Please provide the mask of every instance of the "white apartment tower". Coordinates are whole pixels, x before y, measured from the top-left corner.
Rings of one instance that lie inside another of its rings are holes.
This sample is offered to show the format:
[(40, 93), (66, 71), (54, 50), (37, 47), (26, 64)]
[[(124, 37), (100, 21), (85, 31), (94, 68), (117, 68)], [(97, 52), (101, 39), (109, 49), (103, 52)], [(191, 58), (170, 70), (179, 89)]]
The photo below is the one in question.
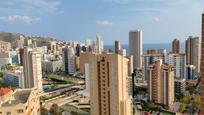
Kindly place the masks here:
[(185, 53), (170, 53), (166, 56), (165, 61), (166, 63), (171, 64), (174, 68), (174, 75), (175, 79), (185, 79), (186, 77), (186, 58)]
[(104, 48), (103, 39), (102, 41), (102, 36), (97, 36), (96, 39), (96, 53), (100, 53), (99, 54), (103, 52)]
[(25, 47), (24, 50), (24, 61), (23, 65), (24, 69), (24, 78), (25, 88), (34, 88), (32, 87), (39, 89), (41, 91), (43, 90), (42, 85), (42, 73), (41, 58), (41, 54), (37, 51), (36, 50), (31, 48)]

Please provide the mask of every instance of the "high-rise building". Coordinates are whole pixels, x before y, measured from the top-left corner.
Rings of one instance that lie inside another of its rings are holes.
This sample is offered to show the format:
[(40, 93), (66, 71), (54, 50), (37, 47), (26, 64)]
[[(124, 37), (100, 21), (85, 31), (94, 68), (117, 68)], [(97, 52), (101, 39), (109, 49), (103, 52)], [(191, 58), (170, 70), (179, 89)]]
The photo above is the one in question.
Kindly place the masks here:
[(89, 73), (90, 69), (89, 68), (89, 64), (85, 64), (84, 67), (85, 65), (85, 86), (87, 91), (90, 92), (90, 77)]
[(25, 45), (25, 46), (32, 47), (32, 43), (33, 45), (32, 40), (33, 39), (28, 38), (24, 39)]
[(41, 55), (38, 51), (34, 51), (36, 50), (31, 48), (25, 47), (24, 50), (24, 54), (23, 59), (24, 59), (23, 63), (24, 71), (24, 78), (25, 88), (32, 88), (34, 87), (40, 90), (41, 91), (43, 90), (42, 85), (42, 72), (41, 59)]
[(96, 53), (100, 53), (99, 54), (103, 52), (104, 48), (102, 37), (103, 36), (97, 36), (96, 41)]
[(134, 73), (133, 64), (133, 56), (130, 56), (129, 58), (128, 67), (128, 71), (129, 75), (132, 75), (133, 71)]
[(80, 44), (77, 44), (76, 49), (76, 56), (80, 56), (81, 48)]
[(182, 79), (186, 78), (186, 58), (185, 53), (169, 53), (165, 58), (165, 62), (172, 65), (174, 68), (174, 77), (177, 79)]
[(24, 46), (24, 41), (25, 37), (21, 35), (20, 35), (19, 39), (16, 40), (15, 44), (15, 48), (23, 48)]
[(57, 52), (57, 45), (56, 41), (51, 41), (49, 45), (50, 45), (49, 48), (52, 54), (53, 52), (54, 56)]
[(125, 57), (127, 56), (127, 52), (125, 48), (124, 50), (123, 48), (119, 50), (119, 54)]
[(143, 68), (144, 66), (143, 71), (144, 78), (142, 79), (147, 80), (148, 76), (148, 70), (149, 66), (155, 62), (156, 61), (160, 59), (161, 60), (165, 61), (165, 53), (158, 53), (157, 50), (156, 50), (150, 49), (152, 50), (147, 50), (147, 53), (145, 54), (143, 54), (143, 63), (144, 61)]
[(90, 39), (86, 39), (85, 42), (85, 46), (92, 46), (93, 44), (91, 40)]
[(19, 59), (19, 63), (22, 67), (23, 66), (24, 60), (24, 48), (20, 48), (19, 51), (19, 57), (18, 55)]
[(120, 55), (112, 54), (88, 54), (85, 56), (88, 56), (87, 59), (89, 66), (90, 84), (90, 88), (91, 108), (91, 114), (94, 115), (131, 115), (131, 99), (129, 96), (127, 80), (128, 80), (128, 59)]
[(201, 95), (201, 104), (200, 111), (199, 115), (204, 115), (204, 12), (202, 15), (202, 34), (201, 32), (202, 38), (202, 45), (200, 46), (202, 46), (201, 50), (202, 48), (201, 59), (201, 68), (200, 66), (201, 74), (201, 86), (199, 87), (201, 87), (200, 91)]
[(121, 48), (120, 41), (117, 41), (116, 39), (115, 44), (115, 54), (119, 54)]
[(165, 64), (160, 60), (156, 61), (156, 62), (149, 66), (148, 89), (149, 97), (150, 101), (152, 101), (159, 104), (169, 105), (173, 104), (175, 95), (174, 94), (174, 71), (172, 66), (167, 64)]
[(195, 77), (195, 73), (196, 67), (193, 65), (186, 65), (186, 79), (189, 80), (193, 80)]
[(133, 66), (134, 70), (136, 68), (142, 68), (142, 31), (136, 30), (134, 31), (130, 31), (129, 34), (129, 56), (131, 56), (132, 54), (133, 58)]
[(176, 38), (175, 38), (172, 43), (172, 53), (180, 53), (180, 41)]
[(186, 41), (186, 64), (188, 65), (192, 65), (196, 66), (197, 71), (199, 71), (200, 67), (200, 57), (201, 51), (199, 50), (201, 50), (200, 46), (201, 48), (200, 44), (199, 37), (195, 37), (189, 36), (189, 37)]
[(74, 74), (76, 70), (75, 65), (75, 58), (76, 58), (74, 50), (72, 47), (68, 47), (70, 48), (63, 48), (63, 55), (64, 69), (66, 74)]

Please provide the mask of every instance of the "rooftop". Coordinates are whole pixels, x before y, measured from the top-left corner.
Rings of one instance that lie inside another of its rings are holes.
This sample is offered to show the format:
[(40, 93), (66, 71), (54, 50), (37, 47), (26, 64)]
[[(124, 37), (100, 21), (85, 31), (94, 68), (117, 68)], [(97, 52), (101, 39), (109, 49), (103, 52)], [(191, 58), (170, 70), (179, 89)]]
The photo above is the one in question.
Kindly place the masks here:
[(0, 96), (3, 96), (13, 90), (10, 90), (12, 89), (7, 88), (0, 88)]
[(31, 91), (32, 90), (18, 90), (14, 92), (12, 98), (11, 96), (10, 100), (2, 104), (2, 106), (13, 106), (21, 103), (22, 104), (26, 103), (30, 95)]

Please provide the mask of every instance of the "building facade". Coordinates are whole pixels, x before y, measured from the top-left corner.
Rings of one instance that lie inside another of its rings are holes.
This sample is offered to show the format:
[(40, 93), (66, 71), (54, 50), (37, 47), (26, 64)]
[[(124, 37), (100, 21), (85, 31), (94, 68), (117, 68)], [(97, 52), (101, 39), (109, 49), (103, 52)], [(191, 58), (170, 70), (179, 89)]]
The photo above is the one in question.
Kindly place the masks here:
[(186, 78), (187, 80), (191, 80), (195, 79), (195, 77), (196, 67), (193, 65), (187, 65), (186, 68)]
[(201, 48), (200, 44), (199, 37), (195, 37), (189, 36), (189, 37), (186, 41), (186, 64), (188, 65), (192, 65), (196, 66), (197, 71), (200, 71), (200, 60)]
[(202, 34), (202, 40), (201, 44), (202, 48), (200, 49), (202, 49), (201, 54), (201, 65), (200, 69), (201, 73), (201, 87), (200, 85), (201, 89), (200, 87), (201, 100), (201, 104), (200, 111), (199, 115), (204, 115), (204, 12), (202, 15), (202, 31), (201, 36)]
[(174, 75), (175, 79), (182, 79), (186, 78), (186, 58), (185, 53), (171, 53), (167, 54), (167, 55), (165, 59), (165, 62), (169, 64), (173, 65), (174, 69)]
[(138, 68), (142, 68), (142, 31), (137, 30), (135, 31), (130, 31), (129, 34), (129, 56), (131, 56), (132, 54), (133, 58), (133, 67), (134, 69)]
[(175, 38), (172, 43), (172, 53), (180, 53), (180, 41), (176, 38)]
[(63, 63), (64, 67), (64, 70), (66, 74), (74, 74), (76, 70), (75, 64), (76, 58), (74, 49), (71, 47), (67, 48), (63, 48), (63, 61), (64, 65)]
[(149, 65), (153, 64), (155, 61), (159, 60), (163, 60), (164, 62), (164, 57), (165, 59), (164, 54), (160, 54), (155, 52), (150, 52), (152, 53), (148, 52), (147, 54), (143, 54), (143, 63), (144, 61), (143, 68), (143, 72), (144, 78), (142, 79), (147, 80), (148, 78), (148, 71)]
[(116, 39), (115, 44), (115, 54), (119, 54), (121, 48), (120, 41), (117, 41)]
[(175, 95), (174, 94), (174, 70), (172, 66), (167, 64), (165, 64), (161, 61), (163, 60), (159, 60), (149, 66), (148, 89), (149, 97), (150, 101), (153, 101), (155, 103), (167, 105), (169, 106), (169, 105), (173, 104)]
[(40, 90), (41, 92), (42, 90), (42, 72), (41, 57), (41, 53), (38, 52), (31, 48), (25, 47), (24, 50), (24, 54), (23, 58), (24, 60), (23, 64), (24, 70), (24, 78), (25, 88), (36, 88)]
[(53, 73), (53, 72), (62, 71), (63, 69), (63, 61), (61, 60), (50, 60), (52, 61), (44, 60), (46, 61), (42, 61), (42, 69), (44, 72)]
[(128, 59), (124, 58), (123, 56), (112, 54), (88, 54), (87, 57), (89, 66), (90, 84), (90, 88), (91, 108), (91, 114), (94, 115), (131, 115), (131, 98), (129, 97), (127, 80), (128, 76)]
[(175, 79), (175, 93), (176, 93), (180, 94), (185, 92), (186, 90), (186, 79), (182, 78), (184, 79)]
[(15, 71), (13, 72), (4, 72), (3, 75), (3, 81), (6, 85), (11, 86), (17, 87), (20, 88), (25, 88), (24, 78), (23, 71)]
[(96, 53), (100, 53), (99, 54), (103, 52), (104, 50), (104, 46), (102, 38), (102, 36), (97, 36), (96, 39), (96, 45), (95, 43), (96, 47)]

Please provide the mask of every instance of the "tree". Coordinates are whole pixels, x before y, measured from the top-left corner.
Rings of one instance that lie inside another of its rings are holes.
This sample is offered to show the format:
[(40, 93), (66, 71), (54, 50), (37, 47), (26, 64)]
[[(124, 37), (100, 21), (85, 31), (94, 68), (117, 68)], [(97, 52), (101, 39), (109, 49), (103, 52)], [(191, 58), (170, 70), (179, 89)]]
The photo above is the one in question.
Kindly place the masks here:
[(183, 99), (183, 103), (188, 104), (189, 104), (192, 97), (190, 97), (192, 96), (188, 94), (186, 95), (185, 95)]
[(179, 112), (183, 113), (185, 110), (187, 105), (185, 103), (181, 103), (179, 108)]
[(48, 115), (48, 110), (44, 109), (46, 108), (41, 108), (41, 112), (40, 110), (41, 114), (42, 115)]
[(3, 72), (0, 72), (0, 78), (4, 77), (3, 76)]
[(59, 115), (59, 108), (57, 104), (53, 104), (50, 109), (50, 111), (51, 115)]
[(71, 114), (74, 115), (78, 115), (78, 113), (74, 111), (71, 111)]
[(196, 96), (194, 99), (192, 104), (194, 109), (199, 109), (201, 104), (201, 101), (200, 96)]
[(109, 49), (108, 52), (113, 53), (113, 50), (111, 49)]

